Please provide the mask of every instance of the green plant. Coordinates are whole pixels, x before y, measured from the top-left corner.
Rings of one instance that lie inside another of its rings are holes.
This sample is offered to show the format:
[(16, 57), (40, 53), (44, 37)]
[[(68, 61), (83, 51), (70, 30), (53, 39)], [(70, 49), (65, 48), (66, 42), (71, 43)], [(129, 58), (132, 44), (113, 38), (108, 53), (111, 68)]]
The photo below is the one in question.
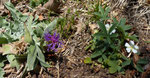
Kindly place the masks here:
[(75, 23), (74, 19), (75, 17), (75, 15), (70, 16), (72, 17), (66, 17), (60, 18), (58, 19), (57, 28), (58, 32), (64, 37), (68, 38), (69, 36), (70, 34), (71, 36), (72, 31), (71, 33), (72, 29), (72, 25), (76, 24)]
[[(135, 35), (129, 35), (128, 31), (131, 29), (131, 26), (125, 25), (126, 24), (126, 20), (122, 18), (120, 21), (118, 21), (114, 18), (113, 17), (113, 22), (112, 24), (108, 24), (107, 20), (111, 18), (109, 16), (108, 18), (109, 8), (107, 7), (103, 9), (102, 6), (99, 6), (99, 12), (94, 13), (94, 15), (95, 15), (101, 19), (98, 19), (98, 22), (97, 22), (101, 30), (93, 35), (93, 40), (91, 41), (91, 45), (90, 45), (87, 47), (94, 51), (90, 58), (96, 60), (100, 63), (105, 67), (108, 68), (110, 73), (121, 72), (123, 73), (125, 69), (125, 67), (132, 65), (135, 68), (140, 72), (142, 72), (143, 71), (141, 65), (137, 63), (134, 63), (132, 58), (126, 57), (124, 53), (122, 51), (125, 47), (125, 43), (129, 41), (126, 40), (131, 40), (138, 41), (138, 40)], [(137, 53), (138, 46), (134, 47), (135, 44), (131, 44), (133, 45), (128, 47), (131, 47), (133, 52), (136, 53)], [(129, 56), (132, 53), (130, 49), (126, 46), (127, 51), (130, 52)], [(145, 61), (144, 64), (146, 63)], [(140, 61), (139, 59), (138, 61)], [(86, 60), (87, 62), (87, 59)], [(91, 61), (90, 62), (91, 64)]]
[(49, 1), (47, 0), (30, 0), (30, 6), (35, 7), (39, 5), (39, 4), (43, 4), (42, 5), (47, 2)]
[[(44, 39), (44, 33), (48, 32), (52, 32), (56, 27), (58, 19), (56, 19), (49, 23), (39, 22), (37, 21), (38, 17), (39, 16), (35, 16), (35, 19), (32, 15), (26, 16), (28, 15), (23, 15), (22, 13), (15, 9), (15, 8), (11, 3), (7, 2), (5, 5), (8, 10), (10, 11), (13, 18), (13, 20), (9, 21), (8, 21), (1, 17), (0, 19), (2, 23), (0, 25), (0, 29), (2, 29), (5, 31), (0, 34), (0, 38), (2, 41), (0, 40), (1, 44), (6, 44), (7, 44), (7, 45), (3, 45), (2, 49), (4, 53), (3, 54), (2, 57), (0, 55), (1, 60), (3, 56), (4, 58), (5, 56), (12, 67), (16, 67), (18, 70), (20, 67), (20, 60), (22, 61), (21, 57), (22, 58), (26, 58), (27, 60), (27, 62), (25, 68), (23, 72), (23, 77), (27, 71), (29, 71), (34, 70), (37, 65), (39, 64), (43, 67), (50, 67), (50, 66), (45, 60), (45, 58), (44, 53), (47, 52), (44, 48), (44, 47), (46, 44), (45, 40)], [(13, 53), (14, 49), (13, 46), (10, 45), (12, 43), (21, 40), (21, 36), (22, 37), (24, 38), (24, 42), (29, 45), (28, 46), (23, 54), (15, 54)], [(0, 76), (3, 75), (2, 69), (0, 69)], [(1, 64), (3, 64), (3, 60), (2, 62)], [(6, 43), (10, 43), (10, 44), (9, 44)]]
[(65, 31), (65, 27), (67, 24), (67, 19), (65, 18), (60, 18), (58, 21), (57, 27), (58, 33), (59, 31), (61, 35), (67, 37), (67, 31)]
[(1, 68), (4, 66), (4, 62), (8, 60), (5, 59), (7, 58), (1, 55), (0, 56), (0, 78), (3, 78), (4, 72), (5, 71)]
[[(91, 18), (92, 21), (96, 21), (100, 19), (102, 20), (105, 19), (110, 19), (105, 17), (108, 15), (110, 9), (107, 7), (107, 3), (106, 5), (105, 3), (103, 7), (99, 5), (102, 5), (102, 2), (98, 0), (95, 5), (92, 6), (93, 9), (90, 11), (89, 10), (89, 14), (92, 14), (93, 16)], [(104, 10), (105, 10), (105, 11), (104, 12)]]

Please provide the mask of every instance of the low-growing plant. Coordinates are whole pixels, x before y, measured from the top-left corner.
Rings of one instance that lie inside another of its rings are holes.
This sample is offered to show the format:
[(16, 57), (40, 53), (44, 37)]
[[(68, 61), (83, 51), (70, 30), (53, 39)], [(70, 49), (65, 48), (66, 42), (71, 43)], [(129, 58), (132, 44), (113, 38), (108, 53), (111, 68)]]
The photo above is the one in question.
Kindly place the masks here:
[(47, 0), (30, 0), (30, 6), (35, 7), (41, 4), (43, 5), (45, 3), (49, 1)]
[[(12, 19), (14, 19), (9, 21), (4, 18), (0, 17), (1, 22), (3, 22), (0, 25), (0, 29), (2, 29), (5, 31), (0, 33), (0, 43), (3, 44), (2, 49), (3, 55), (0, 55), (1, 60), (2, 62), (0, 68), (0, 74), (2, 74), (3, 76), (4, 73), (1, 68), (1, 67), (5, 66), (3, 65), (4, 63), (6, 61), (1, 59), (6, 58), (9, 63), (10, 63), (11, 67), (16, 67), (17, 69), (17, 71), (20, 67), (20, 62), (22, 63), (23, 62), (22, 58), (25, 58), (27, 62), (23, 72), (22, 78), (26, 73), (28, 71), (34, 70), (36, 66), (40, 64), (43, 67), (51, 67), (51, 65), (45, 61), (45, 57), (44, 53), (54, 51), (58, 50), (57, 49), (57, 48), (61, 48), (59, 44), (59, 43), (61, 44), (60, 40), (59, 42), (60, 36), (56, 35), (56, 33), (55, 32), (53, 36), (53, 31), (56, 27), (58, 19), (56, 19), (49, 23), (39, 22), (37, 21), (38, 17), (38, 16), (33, 17), (32, 15), (26, 16), (28, 15), (23, 15), (22, 13), (15, 9), (15, 8), (11, 3), (7, 2), (5, 5), (7, 9), (11, 12), (12, 18)], [(21, 54), (18, 54), (14, 47), (12, 46), (14, 42), (22, 40), (23, 37), (23, 39), (22, 43), (26, 44), (27, 45), (23, 51), (25, 51)], [(45, 48), (46, 46), (46, 50)], [(21, 61), (19, 61), (20, 59)], [(0, 76), (2, 78), (1, 75)], [(46, 36), (47, 35), (49, 36)], [(50, 40), (47, 40), (48, 39)], [(49, 51), (48, 50), (49, 48)]]
[[(110, 9), (108, 7), (107, 9), (107, 4), (104, 4), (103, 8), (106, 10), (103, 12), (100, 11), (100, 7), (102, 10), (102, 7), (98, 5), (102, 5), (102, 1), (98, 0), (96, 4), (91, 7), (93, 8), (90, 12), (89, 10), (89, 14), (90, 14), (94, 15), (90, 18), (92, 22), (93, 20), (94, 22), (100, 19), (110, 19), (105, 17), (108, 15)], [(100, 15), (100, 13), (101, 13), (101, 14)], [(101, 18), (102, 17), (104, 18)]]
[[(129, 33), (128, 33), (132, 26), (126, 25), (126, 20), (123, 18), (122, 17), (120, 21), (116, 20), (116, 18), (113, 18), (113, 22), (111, 23), (106, 20), (111, 19), (108, 15), (109, 11), (109, 8), (107, 7), (103, 9), (102, 6), (99, 6), (99, 12), (93, 13), (98, 17), (99, 17), (97, 24), (99, 25), (100, 29), (100, 31), (99, 31), (93, 35), (93, 39), (88, 47), (93, 51), (95, 52), (89, 57), (91, 58), (85, 59), (86, 64), (87, 63), (92, 63), (91, 60), (97, 60), (97, 62), (101, 63), (104, 67), (108, 68), (110, 73), (121, 72), (123, 73), (125, 70), (125, 69), (130, 67), (131, 66), (138, 70), (139, 72), (143, 72), (145, 70), (143, 70), (141, 65), (144, 64), (148, 63), (147, 62), (143, 57), (141, 60), (141, 58), (135, 61), (136, 60), (132, 57), (130, 57), (133, 52), (134, 55), (132, 56), (138, 56), (139, 52), (138, 51), (139, 47), (133, 42), (138, 40), (136, 37), (136, 35), (129, 35)], [(128, 57), (126, 52), (130, 53), (129, 54)], [(132, 41), (133, 40), (135, 41)]]
[(72, 26), (75, 25), (76, 21), (75, 23), (75, 15), (74, 14), (67, 17), (68, 16), (66, 16), (62, 18), (60, 18), (58, 19), (57, 28), (58, 32), (62, 35), (62, 37), (68, 38), (73, 32), (71, 31), (73, 30)]

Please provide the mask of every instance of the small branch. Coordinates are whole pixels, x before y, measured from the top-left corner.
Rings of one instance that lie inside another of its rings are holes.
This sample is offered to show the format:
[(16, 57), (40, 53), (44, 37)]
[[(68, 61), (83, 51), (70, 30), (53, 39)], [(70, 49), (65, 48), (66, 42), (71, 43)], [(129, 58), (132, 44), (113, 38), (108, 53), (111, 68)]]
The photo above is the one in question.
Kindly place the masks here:
[(57, 78), (60, 78), (59, 67), (59, 61), (57, 61), (56, 67), (58, 71), (57, 72), (58, 75)]

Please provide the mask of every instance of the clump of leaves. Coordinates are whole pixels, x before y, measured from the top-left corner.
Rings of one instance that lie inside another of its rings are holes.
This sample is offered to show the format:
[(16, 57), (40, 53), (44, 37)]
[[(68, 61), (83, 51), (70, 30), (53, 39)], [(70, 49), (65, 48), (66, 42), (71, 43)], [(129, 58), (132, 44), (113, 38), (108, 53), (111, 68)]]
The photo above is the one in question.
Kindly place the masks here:
[(30, 0), (30, 6), (35, 7), (41, 4), (43, 5), (45, 3), (49, 1), (47, 0)]
[[(8, 21), (1, 17), (0, 19), (2, 23), (0, 25), (0, 29), (2, 29), (5, 31), (0, 34), (0, 42), (3, 44), (12, 43), (18, 41), (20, 41), (23, 36), (24, 40), (24, 43), (25, 41), (28, 45), (26, 49), (24, 54), (26, 54), (27, 63), (25, 69), (24, 67), (23, 76), (28, 71), (34, 70), (37, 65), (39, 64), (43, 67), (50, 67), (50, 66), (45, 60), (44, 52), (45, 54), (46, 50), (44, 50), (45, 43), (44, 45), (45, 40), (44, 39), (44, 33), (48, 32), (52, 32), (55, 28), (57, 24), (58, 19), (53, 20), (51, 23), (37, 22), (38, 16), (35, 16), (35, 19), (32, 15), (26, 16), (28, 15), (23, 15), (22, 13), (15, 9), (15, 7), (9, 2), (5, 4), (6, 8), (11, 12), (13, 19), (12, 21)], [(3, 46), (3, 52), (4, 52), (2, 56), (7, 58), (8, 61), (12, 67), (16, 67), (18, 70), (20, 67), (20, 62), (19, 64), (18, 59), (20, 59), (25, 56), (23, 55), (13, 54), (12, 49), (14, 49), (11, 45), (7, 44), (9, 45)], [(2, 69), (0, 69), (0, 74), (3, 74)], [(0, 58), (2, 59), (1, 55)], [(3, 63), (4, 62), (0, 63), (3, 64)]]
[[(68, 16), (61, 18), (59, 18), (58, 21), (57, 28), (58, 32), (62, 35), (62, 37), (68, 38), (72, 33), (73, 32), (73, 28), (72, 25), (75, 25), (75, 18), (74, 20), (75, 16), (76, 15), (71, 15), (71, 17), (66, 17)], [(68, 18), (69, 18), (69, 19), (68, 20)]]
[[(85, 62), (92, 63), (91, 60), (92, 59), (94, 60), (98, 60), (96, 61), (100, 63), (105, 67), (110, 69), (109, 70), (110, 73), (121, 72), (123, 73), (125, 71), (125, 67), (132, 66), (140, 72), (143, 72), (142, 66), (140, 65), (145, 64), (148, 62), (144, 59), (138, 59), (138, 61), (136, 62), (134, 62), (132, 57), (130, 58), (129, 59), (130, 54), (127, 58), (125, 55), (127, 54), (122, 50), (126, 47), (125, 46), (128, 47), (127, 51), (131, 53), (129, 54), (133, 53), (130, 51), (132, 51), (137, 54), (138, 54), (137, 52), (138, 46), (134, 47), (135, 44), (130, 45), (132, 46), (127, 45), (127, 46), (124, 44), (129, 41), (127, 40), (131, 40), (138, 41), (138, 40), (135, 35), (129, 35), (128, 31), (131, 29), (131, 26), (126, 25), (126, 21), (123, 17), (120, 21), (116, 20), (116, 18), (113, 18), (113, 23), (109, 24), (110, 23), (106, 21), (111, 18), (109, 16), (108, 18), (109, 9), (108, 7), (104, 8), (101, 7), (103, 6), (99, 6), (99, 12), (94, 13), (96, 16), (100, 18), (97, 22), (101, 30), (93, 35), (93, 40), (91, 41), (91, 45), (89, 45), (90, 49), (94, 51), (90, 58), (91, 58), (91, 59), (85, 59)], [(128, 48), (130, 47), (131, 49)]]
[[(105, 4), (103, 4), (105, 6), (103, 6), (105, 10), (105, 12), (101, 12), (100, 9), (101, 8), (103, 8), (98, 6), (101, 5), (102, 5), (102, 2), (103, 1), (98, 0), (96, 4), (92, 6), (93, 10), (88, 13), (93, 15), (91, 19), (92, 21), (96, 21), (100, 19), (101, 17), (105, 17), (103, 18), (101, 19), (109, 19), (107, 18), (106, 17), (106, 15), (108, 15), (110, 9), (108, 8), (107, 7), (107, 3)], [(101, 14), (100, 15), (100, 13), (101, 13)], [(103, 14), (104, 13), (106, 14)]]

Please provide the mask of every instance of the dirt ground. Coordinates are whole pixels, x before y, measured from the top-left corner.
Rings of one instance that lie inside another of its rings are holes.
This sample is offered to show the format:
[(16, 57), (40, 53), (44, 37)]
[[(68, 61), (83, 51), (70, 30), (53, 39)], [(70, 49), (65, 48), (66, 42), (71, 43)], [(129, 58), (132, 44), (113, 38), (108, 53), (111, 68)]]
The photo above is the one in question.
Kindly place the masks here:
[[(126, 75), (119, 74), (121, 73), (109, 74), (109, 73), (107, 69), (102, 68), (100, 64), (92, 66), (93, 65), (84, 64), (83, 60), (93, 52), (89, 50), (87, 51), (84, 49), (89, 43), (92, 38), (91, 34), (91, 30), (88, 24), (95, 23), (90, 21), (91, 15), (88, 14), (88, 10), (92, 10), (91, 6), (96, 4), (98, 0), (90, 0), (92, 1), (86, 0), (82, 0), (78, 1), (74, 0), (63, 0), (65, 1), (61, 7), (61, 13), (55, 16), (52, 16), (52, 18), (60, 17), (65, 16), (70, 19), (70, 15), (74, 14), (76, 16), (74, 17), (75, 23), (71, 26), (75, 29), (73, 29), (73, 34), (66, 39), (64, 39), (65, 45), (65, 50), (59, 54), (57, 62), (54, 67), (45, 69), (43, 67), (43, 72), (39, 72), (35, 73), (34, 71), (29, 72), (26, 78), (150, 78), (150, 63), (142, 67), (145, 67), (145, 72), (141, 73), (139, 73), (133, 70), (127, 70), (125, 74)], [(150, 44), (145, 42), (146, 41), (150, 41), (150, 34), (149, 36), (150, 28), (150, 3), (142, 1), (142, 0), (107, 0), (103, 2), (106, 3), (110, 6), (111, 10), (110, 14), (118, 19), (122, 18), (122, 17), (126, 18), (128, 24), (134, 27), (132, 29), (130, 32), (133, 34), (135, 34), (138, 36), (139, 42), (138, 44), (140, 48), (141, 56), (142, 57), (150, 58)], [(15, 7), (22, 5), (27, 5), (28, 1), (17, 1), (13, 3), (17, 6)], [(17, 72), (14, 68), (11, 72), (6, 75), (9, 78), (15, 78), (16, 74), (10, 73), (13, 72)], [(5, 17), (8, 13), (6, 9), (4, 10), (0, 10), (0, 14)], [(27, 7), (23, 7), (19, 9), (22, 12), (28, 12)], [(79, 14), (75, 14), (76, 9), (77, 10)], [(40, 12), (45, 15), (44, 18), (48, 14)], [(70, 12), (68, 15), (68, 10), (70, 7)]]

